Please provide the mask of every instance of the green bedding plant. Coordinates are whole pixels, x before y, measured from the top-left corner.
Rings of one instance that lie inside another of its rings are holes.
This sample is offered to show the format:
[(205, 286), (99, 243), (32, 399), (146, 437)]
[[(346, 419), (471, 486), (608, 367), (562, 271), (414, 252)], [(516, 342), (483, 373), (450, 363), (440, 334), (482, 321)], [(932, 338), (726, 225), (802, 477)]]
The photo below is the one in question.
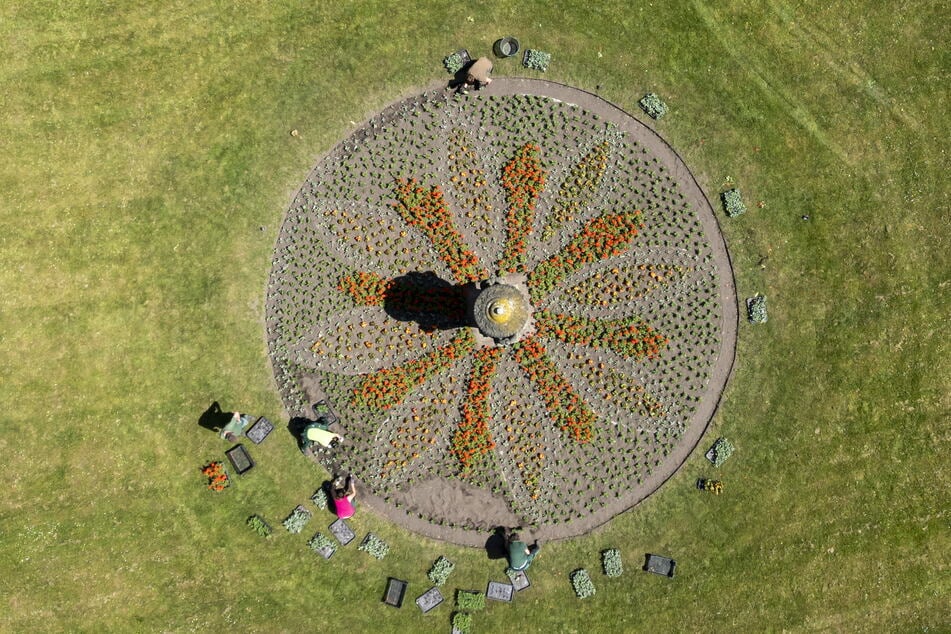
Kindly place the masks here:
[(318, 532), (307, 542), (308, 547), (316, 553), (325, 548), (330, 548), (331, 554), (337, 550), (337, 543), (333, 540), (322, 533)]
[(749, 322), (754, 324), (765, 323), (768, 319), (766, 303), (766, 297), (760, 294), (756, 294), (755, 296), (746, 300), (748, 316)]
[(660, 119), (669, 111), (667, 106), (655, 93), (648, 93), (642, 98), (638, 102), (641, 108), (652, 118), (656, 120)]
[(443, 59), (443, 64), (448, 73), (453, 75), (459, 71), (465, 65), (462, 56), (458, 53), (453, 53)]
[(454, 563), (442, 556), (440, 556), (434, 563), (428, 573), (429, 580), (436, 586), (441, 586), (445, 583), (455, 566)]
[(584, 569), (578, 569), (571, 573), (570, 578), (575, 593), (578, 598), (586, 598), (594, 595), (596, 590), (588, 572)]
[(732, 443), (727, 439), (721, 437), (716, 441), (711, 449), (712, 455), (712, 461), (715, 466), (719, 467), (731, 456), (735, 449)]
[(363, 541), (359, 546), (358, 549), (367, 553), (378, 560), (382, 560), (389, 552), (389, 547), (383, 540), (373, 533), (372, 532), (367, 534)]
[(311, 513), (301, 506), (297, 506), (291, 513), (282, 523), (285, 528), (292, 534), (296, 534), (301, 532), (304, 526), (312, 517)]
[(736, 217), (746, 212), (746, 207), (742, 200), (741, 195), (738, 189), (734, 188), (721, 193), (721, 197), (726, 214), (730, 217)]
[(326, 491), (322, 488), (319, 488), (311, 497), (311, 499), (317, 508), (323, 510), (327, 509), (328, 505), (328, 500)]
[(481, 611), (486, 607), (486, 598), (484, 593), (480, 592), (458, 590), (456, 596), (456, 606), (460, 611), (471, 612)]
[(532, 49), (528, 49), (526, 52), (523, 65), (528, 68), (544, 72), (547, 71), (551, 58), (551, 54), (543, 51)]
[(463, 612), (455, 612), (452, 617), (452, 628), (462, 634), (467, 634), (471, 633), (472, 617), (470, 614)]
[(621, 558), (621, 554), (619, 550), (615, 548), (611, 548), (602, 552), (602, 565), (605, 575), (612, 578), (619, 577), (623, 572), (623, 566)]
[(272, 527), (259, 516), (255, 514), (251, 516), (247, 519), (247, 524), (254, 532), (263, 537), (268, 538), (272, 533)]

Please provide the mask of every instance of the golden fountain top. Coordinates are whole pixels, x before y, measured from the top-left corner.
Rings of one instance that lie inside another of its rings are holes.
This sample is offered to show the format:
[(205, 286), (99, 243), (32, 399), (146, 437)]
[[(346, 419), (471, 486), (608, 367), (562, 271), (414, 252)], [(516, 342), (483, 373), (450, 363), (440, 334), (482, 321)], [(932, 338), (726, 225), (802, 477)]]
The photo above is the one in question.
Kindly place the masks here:
[(482, 334), (497, 340), (508, 340), (520, 334), (528, 319), (530, 311), (528, 303), (523, 293), (513, 286), (502, 283), (496, 283), (483, 288), (476, 297), (473, 307), (473, 315), (476, 325)]

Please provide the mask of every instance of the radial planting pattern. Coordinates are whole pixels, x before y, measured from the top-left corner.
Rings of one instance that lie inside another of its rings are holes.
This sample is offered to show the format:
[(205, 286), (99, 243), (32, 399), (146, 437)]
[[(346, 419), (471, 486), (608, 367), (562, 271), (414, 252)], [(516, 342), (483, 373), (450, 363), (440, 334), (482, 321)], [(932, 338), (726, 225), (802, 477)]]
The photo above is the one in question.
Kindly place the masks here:
[(320, 160), (289, 209), (277, 243), (267, 300), (268, 342), (278, 385), (291, 415), (313, 417), (309, 404), (326, 399), (338, 416), (345, 443), (315, 455), (330, 468), (352, 472), (362, 484), (366, 502), (412, 529), (462, 543), (477, 543), (493, 525), (531, 525), (537, 537), (556, 538), (582, 533), (635, 504), (661, 485), (693, 449), (714, 411), (732, 363), (737, 307), (728, 260), (709, 205), (682, 162), (659, 137), (625, 113), (589, 94), (540, 82), (498, 79), (488, 91), (464, 97), (431, 91), (389, 107)]

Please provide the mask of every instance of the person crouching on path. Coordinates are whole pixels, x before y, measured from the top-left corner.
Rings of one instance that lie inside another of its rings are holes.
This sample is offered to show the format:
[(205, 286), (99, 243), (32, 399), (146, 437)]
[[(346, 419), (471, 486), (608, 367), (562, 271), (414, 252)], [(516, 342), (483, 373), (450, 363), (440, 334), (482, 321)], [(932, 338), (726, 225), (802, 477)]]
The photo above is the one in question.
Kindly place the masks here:
[(507, 551), (509, 566), (512, 570), (519, 571), (527, 570), (540, 550), (540, 547), (537, 542), (529, 547), (525, 542), (521, 541), (518, 533), (512, 533), (508, 538), (508, 549)]
[(351, 518), (355, 512), (354, 502), (356, 490), (352, 477), (347, 476), (345, 483), (335, 480), (332, 490), (332, 494), (334, 511), (338, 518), (343, 519)]
[(465, 81), (460, 90), (465, 95), (469, 86), (474, 87), (475, 90), (479, 90), (484, 87), (490, 84), (492, 80), (489, 76), (493, 69), (493, 64), (487, 57), (480, 57), (470, 67)]

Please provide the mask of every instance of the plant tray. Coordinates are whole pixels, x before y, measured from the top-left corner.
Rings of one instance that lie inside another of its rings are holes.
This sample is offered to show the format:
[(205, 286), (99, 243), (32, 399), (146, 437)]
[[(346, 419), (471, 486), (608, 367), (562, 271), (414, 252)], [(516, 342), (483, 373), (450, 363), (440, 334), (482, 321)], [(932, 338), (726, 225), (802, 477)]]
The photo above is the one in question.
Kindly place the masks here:
[(416, 599), (416, 604), (424, 614), (428, 612), (443, 602), (444, 599), (437, 587), (433, 587)]
[(498, 58), (506, 58), (511, 57), (518, 53), (521, 48), (517, 39), (509, 36), (510, 37), (504, 37), (496, 41), (493, 47), (493, 51)]
[(514, 574), (510, 575), (512, 586), (516, 592), (523, 590), (531, 586), (530, 581), (524, 571), (516, 571)]
[(389, 576), (383, 600), (384, 604), (397, 608), (401, 608), (408, 585), (408, 582), (390, 577)]
[(242, 475), (254, 467), (255, 463), (247, 451), (242, 444), (238, 444), (227, 451), (226, 455), (238, 475)]
[(486, 592), (486, 597), (496, 601), (507, 602), (511, 602), (515, 591), (514, 586), (511, 584), (489, 581)]
[[(529, 63), (529, 56), (531, 52), (536, 49), (525, 49), (525, 50), (522, 56), (522, 66), (534, 70), (538, 70), (541, 72), (547, 72), (548, 66), (546, 65), (542, 68), (538, 69), (534, 69)], [(541, 53), (543, 51), (537, 51)]]
[(326, 560), (329, 560), (337, 550), (335, 546), (329, 545), (318, 549), (314, 551)]
[(470, 55), (467, 49), (461, 49), (457, 51), (456, 50), (455, 54), (459, 55), (463, 65), (463, 67), (471, 61)]
[(645, 564), (643, 570), (670, 578), (674, 577), (676, 562), (668, 557), (650, 554), (646, 554), (645, 559)]
[[(714, 466), (721, 466), (732, 454), (734, 450), (732, 447), (723, 446), (731, 444), (724, 438), (719, 438), (710, 448), (706, 453), (705, 456)], [(724, 458), (720, 461), (720, 465), (717, 465), (717, 461), (718, 447), (722, 447), (722, 450), (726, 452)]]
[(345, 546), (355, 539), (355, 534), (343, 519), (338, 519), (328, 527), (331, 532), (341, 545)]
[(267, 436), (272, 432), (274, 428), (272, 423), (266, 418), (262, 416), (258, 418), (256, 422), (252, 426), (245, 434), (254, 444), (259, 444), (264, 441)]

